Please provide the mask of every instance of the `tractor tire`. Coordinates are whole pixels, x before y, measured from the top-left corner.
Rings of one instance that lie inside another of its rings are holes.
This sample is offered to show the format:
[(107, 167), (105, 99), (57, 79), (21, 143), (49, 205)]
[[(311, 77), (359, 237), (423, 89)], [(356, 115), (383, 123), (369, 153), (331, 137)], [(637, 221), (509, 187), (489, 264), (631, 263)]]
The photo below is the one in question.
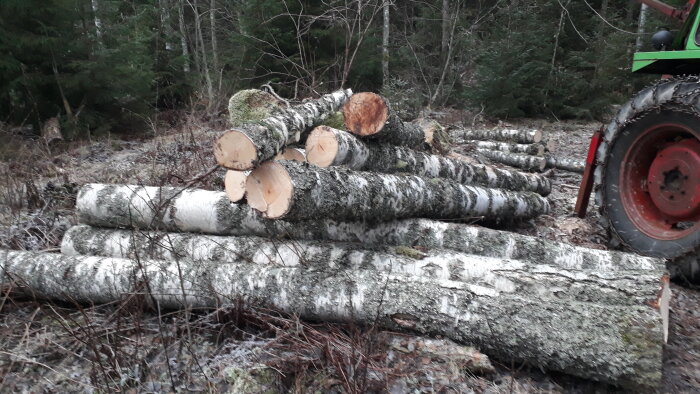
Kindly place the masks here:
[(691, 275), (693, 280), (700, 280), (700, 269), (697, 256), (700, 251), (700, 83), (696, 77), (661, 81), (643, 90), (622, 107), (615, 118), (607, 127), (597, 152), (596, 187), (596, 198), (603, 220), (611, 235), (611, 243), (641, 254), (671, 259), (682, 265), (671, 271), (687, 276)]

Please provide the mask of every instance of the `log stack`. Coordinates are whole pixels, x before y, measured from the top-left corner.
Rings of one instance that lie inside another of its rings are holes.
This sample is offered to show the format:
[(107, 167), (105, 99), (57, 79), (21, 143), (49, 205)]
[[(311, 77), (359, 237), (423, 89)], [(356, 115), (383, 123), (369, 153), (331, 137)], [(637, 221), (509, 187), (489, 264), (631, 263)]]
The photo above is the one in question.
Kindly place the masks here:
[(526, 170), (526, 171), (541, 172), (546, 169), (551, 168), (582, 174), (586, 163), (582, 160), (554, 156), (552, 152), (556, 145), (553, 141), (546, 141), (543, 133), (539, 130), (497, 128), (493, 129), (453, 129), (450, 134), (453, 140), (470, 145), (477, 154), (491, 161)]
[[(529, 219), (548, 212), (549, 180), (544, 176), (461, 162), (425, 152), (431, 141), (428, 127), (399, 120), (382, 97), (369, 93), (335, 93), (318, 101), (281, 109), (268, 118), (224, 133), (215, 148), (217, 160), (231, 170), (244, 171), (246, 202), (231, 202), (232, 183), (244, 183), (227, 179), (226, 192), (131, 185), (88, 184), (78, 192), (76, 207), (81, 224), (65, 233), (60, 254), (0, 251), (0, 264), (5, 278), (22, 284), (35, 295), (81, 302), (109, 302), (140, 293), (150, 295), (145, 298), (166, 308), (215, 307), (241, 299), (262, 303), (314, 320), (349, 321), (422, 334), (438, 335), (472, 345), (502, 360), (514, 360), (634, 389), (653, 389), (660, 384), (663, 347), (668, 335), (669, 283), (662, 260), (617, 252), (596, 251), (459, 222), (464, 221), (506, 222)], [(344, 100), (342, 111), (347, 131), (326, 126), (314, 129), (306, 140), (306, 162), (273, 159), (280, 150), (297, 140)], [(510, 148), (526, 154), (534, 148)]]

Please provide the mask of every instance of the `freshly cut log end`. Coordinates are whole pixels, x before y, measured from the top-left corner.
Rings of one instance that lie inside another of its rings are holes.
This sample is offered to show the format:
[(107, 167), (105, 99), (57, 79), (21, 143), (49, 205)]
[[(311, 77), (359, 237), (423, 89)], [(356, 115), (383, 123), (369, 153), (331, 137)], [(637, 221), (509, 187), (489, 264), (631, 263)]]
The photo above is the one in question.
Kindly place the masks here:
[(254, 209), (262, 213), (263, 217), (268, 218), (279, 218), (284, 216), (289, 210), (292, 200), (294, 186), (291, 178), (285, 167), (275, 162), (265, 162), (247, 177), (246, 185), (248, 204)]
[(389, 110), (388, 106), (382, 97), (374, 93), (369, 92), (355, 93), (345, 104), (342, 111), (344, 115), (346, 127), (354, 134), (362, 136), (372, 135), (377, 133), (382, 130), (389, 117)]
[(226, 194), (232, 202), (238, 202), (242, 200), (245, 196), (246, 188), (246, 181), (249, 171), (228, 170), (225, 175), (224, 182)]
[(307, 150), (306, 150), (308, 162), (320, 167), (327, 167), (332, 166), (336, 157), (337, 157), (339, 145), (335, 134), (331, 128), (327, 126), (319, 126), (314, 129), (309, 136), (306, 143)]
[(286, 148), (275, 157), (274, 160), (286, 160), (302, 162), (307, 162), (306, 152), (302, 149), (298, 148)]
[(423, 131), (425, 135), (425, 142), (432, 146), (435, 136), (435, 134), (441, 132), (444, 128), (436, 120), (426, 118), (422, 118), (414, 121)]
[(533, 133), (533, 143), (540, 143), (543, 139), (544, 136), (541, 130), (534, 130)]
[(226, 168), (241, 171), (253, 168), (258, 159), (258, 150), (254, 142), (244, 133), (238, 130), (229, 130), (220, 137), (216, 142), (214, 148), (214, 153), (218, 164)]

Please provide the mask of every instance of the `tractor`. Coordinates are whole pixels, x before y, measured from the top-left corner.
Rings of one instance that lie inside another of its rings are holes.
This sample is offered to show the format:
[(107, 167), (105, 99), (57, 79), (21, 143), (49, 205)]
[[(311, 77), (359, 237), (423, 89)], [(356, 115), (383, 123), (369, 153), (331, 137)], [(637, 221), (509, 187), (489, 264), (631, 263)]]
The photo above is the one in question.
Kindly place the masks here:
[(613, 120), (593, 135), (589, 147), (585, 170), (576, 205), (575, 212), (580, 218), (585, 216), (590, 196), (593, 191), (602, 217), (610, 233), (613, 245), (642, 254), (670, 259), (676, 272), (695, 282), (700, 281), (700, 164), (700, 4), (690, 0), (683, 8), (676, 8), (656, 0), (636, 0), (662, 13), (683, 22), (682, 28), (675, 34), (665, 29), (653, 34), (652, 41), (655, 51), (634, 54), (632, 71), (636, 73), (651, 73), (664, 75), (657, 82), (645, 88), (620, 108)]

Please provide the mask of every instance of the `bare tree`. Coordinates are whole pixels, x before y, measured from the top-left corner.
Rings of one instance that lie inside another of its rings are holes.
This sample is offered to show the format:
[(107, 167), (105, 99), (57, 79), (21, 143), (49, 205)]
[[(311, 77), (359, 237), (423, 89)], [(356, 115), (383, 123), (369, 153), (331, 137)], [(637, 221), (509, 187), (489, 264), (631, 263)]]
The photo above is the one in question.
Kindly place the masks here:
[(389, 76), (389, 50), (390, 24), (390, 2), (387, 0), (385, 0), (383, 6), (383, 26), (382, 49), (382, 61), (383, 83), (386, 84), (388, 80)]
[(186, 31), (185, 27), (184, 12), (184, 0), (178, 0), (178, 18), (180, 34), (181, 47), (182, 55), (184, 59), (183, 70), (184, 72), (188, 73), (190, 72), (189, 53)]

